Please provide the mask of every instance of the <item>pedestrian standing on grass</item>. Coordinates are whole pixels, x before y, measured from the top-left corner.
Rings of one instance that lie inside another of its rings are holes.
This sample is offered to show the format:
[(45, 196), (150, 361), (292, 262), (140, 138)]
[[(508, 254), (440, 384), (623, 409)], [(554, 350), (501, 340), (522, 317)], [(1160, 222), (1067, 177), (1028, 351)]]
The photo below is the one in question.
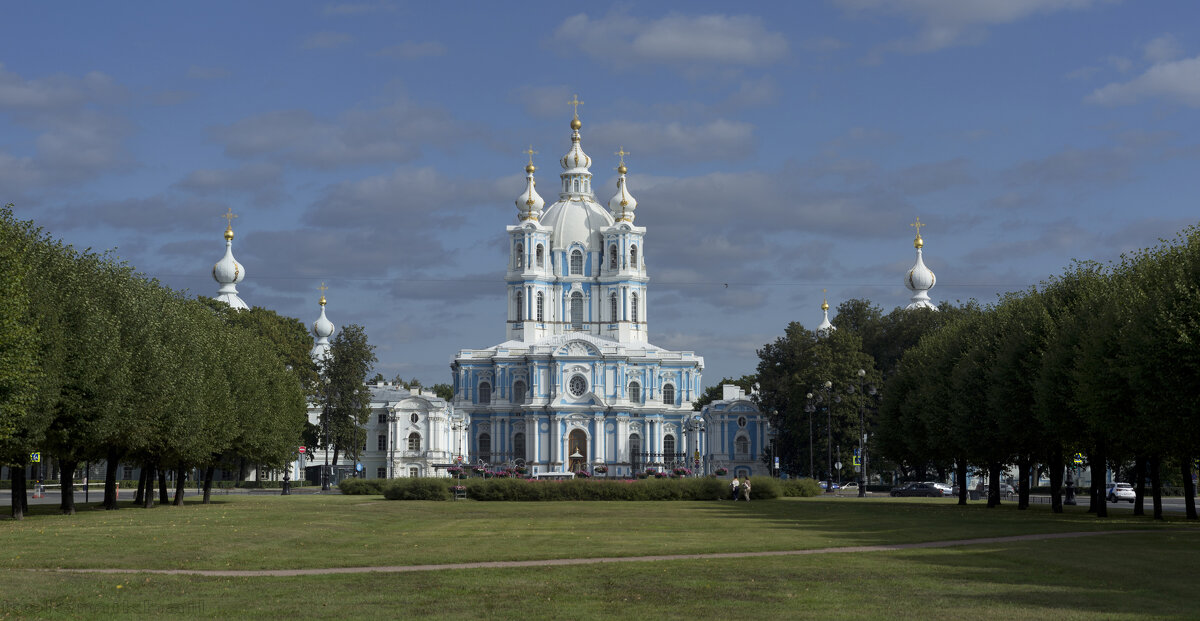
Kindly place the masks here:
[(730, 485), (731, 487), (731, 498), (733, 501), (737, 501), (739, 497), (739, 479), (736, 475), (732, 480)]
[(746, 477), (745, 481), (741, 484), (741, 492), (743, 500), (749, 502), (751, 494), (751, 486), (749, 477)]

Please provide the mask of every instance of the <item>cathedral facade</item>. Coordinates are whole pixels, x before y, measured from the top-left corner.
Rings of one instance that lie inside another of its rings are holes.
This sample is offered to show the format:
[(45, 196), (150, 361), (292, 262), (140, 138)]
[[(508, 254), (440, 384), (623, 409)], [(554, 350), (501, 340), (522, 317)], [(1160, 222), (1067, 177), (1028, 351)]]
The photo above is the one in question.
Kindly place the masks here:
[(528, 466), (530, 474), (607, 471), (610, 476), (627, 476), (650, 470), (686, 467), (695, 472), (710, 471), (741, 447), (740, 458), (758, 462), (767, 441), (766, 420), (755, 411), (747, 417), (753, 433), (744, 433), (747, 444), (735, 446), (734, 434), (723, 434), (717, 444), (712, 443), (711, 422), (691, 405), (702, 393), (703, 358), (690, 351), (670, 351), (649, 342), (649, 319), (646, 229), (634, 223), (638, 205), (628, 186), (622, 149), (615, 192), (606, 207), (597, 201), (593, 188), (592, 161), (582, 146), (578, 115), (571, 122), (571, 147), (561, 159), (557, 200), (548, 207), (536, 188), (531, 147), (525, 189), (516, 200), (517, 224), (508, 226), (505, 342), (485, 349), (462, 349), (453, 360), (454, 409), (467, 419), (465, 459), (475, 464)]

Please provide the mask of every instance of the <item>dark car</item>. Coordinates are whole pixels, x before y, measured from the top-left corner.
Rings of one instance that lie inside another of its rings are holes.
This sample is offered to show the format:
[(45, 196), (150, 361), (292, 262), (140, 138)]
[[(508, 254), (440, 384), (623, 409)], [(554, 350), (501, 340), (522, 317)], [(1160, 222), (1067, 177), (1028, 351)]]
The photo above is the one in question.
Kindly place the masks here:
[(946, 490), (934, 483), (930, 482), (913, 482), (891, 490), (890, 495), (894, 497), (942, 497), (946, 495)]

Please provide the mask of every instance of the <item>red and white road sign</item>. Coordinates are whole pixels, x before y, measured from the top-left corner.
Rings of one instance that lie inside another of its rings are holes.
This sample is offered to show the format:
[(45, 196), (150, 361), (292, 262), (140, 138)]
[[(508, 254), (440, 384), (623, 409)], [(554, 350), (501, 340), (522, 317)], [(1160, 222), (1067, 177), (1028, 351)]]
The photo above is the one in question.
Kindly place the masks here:
[(299, 446), (299, 453), (302, 454), (306, 453), (306, 447), (304, 446)]

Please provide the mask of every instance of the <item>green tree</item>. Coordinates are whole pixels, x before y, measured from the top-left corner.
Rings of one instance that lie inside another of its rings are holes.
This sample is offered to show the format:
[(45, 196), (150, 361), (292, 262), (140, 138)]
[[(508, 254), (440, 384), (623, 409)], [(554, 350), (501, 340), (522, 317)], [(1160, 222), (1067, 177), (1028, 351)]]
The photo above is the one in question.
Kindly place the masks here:
[(361, 426), (367, 421), (370, 411), (370, 391), (365, 382), (373, 364), (377, 361), (373, 346), (368, 343), (366, 333), (361, 326), (351, 324), (342, 328), (330, 343), (329, 355), (322, 369), (323, 377), (321, 396), (321, 423), (325, 437), (323, 443), (327, 451), (332, 447), (334, 466), (337, 462), (339, 454), (343, 450), (357, 461), (358, 452), (365, 441), (365, 432)]

